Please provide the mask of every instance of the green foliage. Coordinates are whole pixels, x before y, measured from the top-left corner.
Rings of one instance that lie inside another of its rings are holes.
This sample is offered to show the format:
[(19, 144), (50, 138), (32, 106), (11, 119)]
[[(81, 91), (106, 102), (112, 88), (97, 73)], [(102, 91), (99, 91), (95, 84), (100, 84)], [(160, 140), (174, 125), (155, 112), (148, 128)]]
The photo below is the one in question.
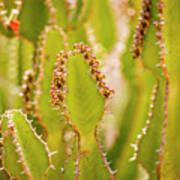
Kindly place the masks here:
[[(94, 54), (94, 49), (101, 48), (101, 53), (97, 56), (104, 57), (104, 52), (112, 54), (117, 51), (119, 26), (115, 21), (117, 16), (111, 6), (111, 0), (79, 0), (75, 1), (57, 0), (0, 0), (0, 124), (0, 179), (5, 180), (9, 179), (30, 180), (56, 180), (60, 179), (69, 180), (73, 179), (88, 180), (131, 180), (148, 179), (143, 176), (143, 171), (151, 180), (165, 180), (178, 179), (180, 175), (180, 148), (179, 144), (180, 136), (179, 121), (180, 115), (179, 90), (180, 86), (179, 81), (180, 75), (179, 70), (180, 64), (178, 60), (180, 55), (178, 50), (180, 43), (179, 33), (180, 29), (179, 19), (180, 15), (180, 7), (179, 0), (136, 0), (124, 1), (120, 4), (123, 16), (128, 19), (129, 32), (124, 52), (120, 55), (121, 63), (121, 69), (127, 91), (121, 96), (126, 96), (122, 104), (117, 106), (121, 113), (115, 116), (113, 106), (108, 109), (109, 102), (114, 91), (108, 87), (101, 69), (103, 60), (99, 61)], [(108, 135), (106, 121), (103, 127), (103, 122), (106, 118), (106, 111), (117, 119), (111, 124), (118, 132), (110, 148), (106, 148), (105, 140)]]

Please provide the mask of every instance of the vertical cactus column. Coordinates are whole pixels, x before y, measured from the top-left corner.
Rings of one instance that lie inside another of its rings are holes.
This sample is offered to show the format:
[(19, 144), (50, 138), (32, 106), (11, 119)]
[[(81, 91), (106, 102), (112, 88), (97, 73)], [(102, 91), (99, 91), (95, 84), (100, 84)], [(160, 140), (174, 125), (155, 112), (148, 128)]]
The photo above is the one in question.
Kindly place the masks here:
[[(156, 1), (146, 0), (142, 2), (142, 6), (141, 15), (138, 20), (139, 22), (135, 33), (133, 46), (132, 50), (134, 54), (134, 59), (139, 60), (143, 67), (145, 72), (141, 72), (143, 76), (143, 85), (146, 93), (142, 94), (143, 99), (142, 106), (145, 111), (142, 119), (147, 118), (146, 123), (141, 133), (137, 136), (137, 140), (135, 145), (133, 145), (135, 151), (134, 156), (130, 159), (134, 161), (137, 157), (137, 160), (147, 171), (151, 179), (155, 179), (159, 178), (158, 171), (160, 164), (159, 158), (161, 155), (161, 150), (163, 143), (164, 139), (164, 135), (162, 135), (162, 131), (167, 123), (167, 104), (169, 83), (168, 74), (167, 70), (164, 63), (165, 59), (165, 52), (164, 43), (162, 37), (162, 29), (164, 24), (163, 13), (163, 5), (161, 1)], [(152, 139), (154, 139), (153, 144), (151, 144)], [(152, 95), (149, 94), (152, 89)], [(152, 98), (149, 100), (150, 96)], [(148, 110), (150, 112), (147, 114)]]
[[(56, 106), (62, 106), (64, 110), (64, 115), (67, 121), (74, 129), (77, 135), (78, 139), (78, 154), (76, 166), (76, 173), (75, 179), (84, 179), (88, 175), (89, 177), (96, 178), (103, 175), (105, 179), (109, 176), (113, 180), (113, 173), (109, 167), (105, 156), (102, 151), (98, 137), (98, 127), (104, 113), (104, 108), (106, 99), (114, 92), (106, 86), (104, 80), (104, 76), (100, 74), (99, 67), (99, 62), (95, 60), (96, 58), (91, 54), (91, 50), (83, 44), (74, 45), (74, 50), (66, 52), (60, 52), (58, 56), (58, 61), (53, 75), (52, 90), (51, 89), (52, 103)], [(93, 168), (99, 169), (99, 173), (93, 173)], [(87, 168), (87, 165), (93, 163), (93, 162), (97, 164), (91, 164), (91, 168)], [(103, 161), (105, 166), (103, 168)]]

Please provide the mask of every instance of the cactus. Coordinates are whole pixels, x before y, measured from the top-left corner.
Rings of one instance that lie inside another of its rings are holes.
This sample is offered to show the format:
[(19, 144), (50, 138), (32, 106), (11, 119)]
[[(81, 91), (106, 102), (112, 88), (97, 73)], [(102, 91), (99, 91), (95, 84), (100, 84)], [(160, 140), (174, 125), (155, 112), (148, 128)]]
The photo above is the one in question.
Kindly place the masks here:
[[(126, 18), (128, 18), (129, 28), (124, 52), (120, 54), (121, 68), (127, 91), (119, 97), (125, 101), (120, 105), (112, 105), (114, 100), (113, 96), (115, 91), (110, 88), (102, 68), (105, 63), (104, 57), (114, 52), (118, 43), (118, 28), (117, 18), (108, 0), (79, 0), (75, 1), (59, 0), (0, 0), (0, 94), (0, 179), (5, 180), (11, 179), (28, 180), (56, 180), (60, 179), (69, 180), (73, 179), (78, 180), (117, 180), (134, 180), (139, 179), (168, 180), (180, 178), (179, 139), (179, 100), (179, 64), (178, 60), (179, 54), (178, 50), (179, 40), (179, 0), (172, 1), (168, 0), (125, 0), (120, 5)], [(120, 132), (114, 139), (110, 148), (106, 148), (107, 125), (108, 113), (116, 120), (110, 123)], [(120, 108), (120, 113), (116, 114), (115, 109)]]

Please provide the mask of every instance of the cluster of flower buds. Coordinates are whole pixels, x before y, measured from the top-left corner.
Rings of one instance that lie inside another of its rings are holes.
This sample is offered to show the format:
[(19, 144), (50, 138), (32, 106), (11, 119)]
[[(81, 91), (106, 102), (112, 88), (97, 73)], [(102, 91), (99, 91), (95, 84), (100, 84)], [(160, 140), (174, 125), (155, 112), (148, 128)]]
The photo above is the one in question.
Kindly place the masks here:
[(151, 13), (152, 0), (143, 0), (142, 5), (142, 9), (140, 13), (141, 15), (138, 20), (139, 20), (138, 25), (136, 27), (136, 31), (135, 31), (133, 44), (132, 51), (134, 54), (133, 59), (136, 59), (140, 57), (141, 55), (142, 50), (144, 43), (144, 39), (148, 26), (149, 26)]
[(66, 91), (67, 88), (66, 87), (67, 74), (66, 67), (67, 61), (69, 56), (69, 52), (61, 51), (58, 55), (57, 57), (58, 61), (55, 66), (56, 66), (54, 71), (53, 74), (53, 79), (50, 94), (52, 98), (51, 99), (51, 104), (55, 104), (53, 105), (58, 106), (64, 102)]
[(31, 98), (31, 94), (33, 87), (34, 76), (34, 72), (31, 70), (27, 70), (29, 71), (26, 71), (24, 76), (23, 79), (23, 83), (21, 88), (20, 97), (22, 97), (24, 105), (25, 105), (25, 111), (30, 112), (32, 112), (33, 108)]
[(17, 20), (20, 13), (21, 7), (22, 9), (22, 4), (23, 0), (15, 0), (14, 2), (15, 6), (11, 11), (10, 15), (9, 16), (8, 18), (7, 15), (7, 9), (6, 11), (5, 6), (3, 2), (0, 2), (0, 20), (2, 24), (6, 27), (10, 28), (12, 30), (16, 33), (20, 32), (19, 31), (19, 21)]
[(97, 86), (101, 94), (106, 98), (107, 98), (112, 94), (114, 94), (114, 90), (109, 89), (109, 88), (106, 84), (104, 78), (105, 80), (105, 75), (101, 73), (99, 65), (100, 65), (100, 62), (96, 60), (96, 58), (92, 53), (89, 47), (88, 46), (83, 44), (84, 43), (74, 44), (74, 52), (75, 54), (78, 53), (82, 54), (86, 62), (90, 68), (90, 73), (92, 78), (97, 82)]

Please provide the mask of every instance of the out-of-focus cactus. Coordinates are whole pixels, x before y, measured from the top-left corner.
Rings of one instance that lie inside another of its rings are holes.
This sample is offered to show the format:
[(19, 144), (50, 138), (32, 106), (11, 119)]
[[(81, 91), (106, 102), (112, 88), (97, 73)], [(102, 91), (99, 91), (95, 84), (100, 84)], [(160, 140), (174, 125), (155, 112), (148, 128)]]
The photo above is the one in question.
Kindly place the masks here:
[[(117, 141), (109, 152), (109, 158), (113, 158), (113, 162), (112, 167), (120, 168), (117, 174), (117, 179), (135, 179), (132, 167), (134, 162), (134, 172), (136, 172), (137, 161), (146, 171), (150, 179), (178, 179), (179, 175), (178, 170), (178, 157), (174, 150), (174, 156), (169, 154), (172, 149), (176, 148), (176, 153), (178, 152), (178, 145), (172, 140), (172, 136), (177, 139), (179, 133), (172, 127), (171, 123), (178, 120), (178, 115), (172, 116), (176, 110), (172, 108), (173, 106), (178, 108), (178, 103), (172, 100), (176, 96), (173, 91), (177, 92), (179, 87), (170, 87), (177, 82), (177, 76), (171, 75), (176, 73), (176, 71), (171, 69), (174, 63), (169, 59), (174, 52), (174, 57), (178, 54), (175, 50), (177, 46), (178, 37), (175, 42), (172, 38), (178, 35), (177, 31), (178, 27), (174, 28), (169, 27), (170, 23), (175, 22), (175, 20), (178, 16), (178, 2), (171, 2), (167, 0), (163, 1), (159, 0), (144, 0), (142, 3), (142, 8), (134, 34), (134, 42), (132, 42), (132, 33), (130, 36), (128, 43), (127, 50), (122, 58), (123, 62), (126, 79), (130, 81), (131, 96), (137, 99), (130, 98), (129, 102), (125, 110), (120, 129), (120, 135), (117, 139)], [(129, 158), (130, 162), (125, 161), (125, 156), (128, 148), (123, 144), (129, 142), (128, 138), (136, 143), (131, 144), (134, 149), (134, 154), (130, 149)], [(130, 76), (134, 71), (132, 69), (134, 62), (129, 62), (128, 59), (137, 61), (141, 64), (135, 67), (138, 70), (134, 76)], [(169, 13), (169, 8), (174, 6), (174, 18)], [(130, 55), (130, 46), (132, 46), (132, 51), (134, 55)], [(133, 135), (133, 130), (137, 136), (136, 141)], [(176, 157), (173, 163), (171, 158)], [(125, 70), (127, 62), (130, 63)], [(174, 169), (167, 172), (170, 167)], [(170, 49), (172, 45), (174, 45), (174, 49)], [(135, 106), (133, 106), (133, 102), (137, 102)], [(128, 134), (126, 128), (130, 129)], [(144, 120), (146, 120), (145, 125), (143, 125)], [(142, 127), (142, 132), (140, 132), (140, 127)], [(170, 142), (174, 145), (170, 147)], [(170, 37), (171, 32), (174, 36)], [(133, 80), (136, 75), (137, 79)], [(129, 5), (132, 5), (131, 0)], [(129, 23), (132, 27), (132, 22)], [(133, 87), (134, 83), (136, 86)]]
[(179, 75), (179, 54), (178, 49), (180, 40), (179, 31), (180, 4), (178, 0), (152, 0), (124, 1), (128, 6), (130, 14), (129, 23), (130, 32), (126, 45), (126, 49), (121, 58), (122, 70), (128, 90), (127, 104), (122, 114), (119, 118), (119, 134), (108, 153), (107, 158), (105, 153), (102, 121), (108, 107), (111, 96), (114, 92), (105, 82), (105, 76), (100, 70), (103, 62), (96, 59), (93, 50), (94, 46), (99, 47), (98, 56), (112, 51), (117, 40), (117, 34), (113, 12), (109, 0), (78, 0), (74, 1), (60, 0), (0, 0), (0, 111), (1, 115), (0, 124), (0, 179), (56, 180), (60, 179), (69, 180), (73, 179), (78, 180), (107, 180), (129, 180), (140, 179), (139, 164), (143, 168), (151, 180), (168, 180), (180, 178), (179, 139)]

